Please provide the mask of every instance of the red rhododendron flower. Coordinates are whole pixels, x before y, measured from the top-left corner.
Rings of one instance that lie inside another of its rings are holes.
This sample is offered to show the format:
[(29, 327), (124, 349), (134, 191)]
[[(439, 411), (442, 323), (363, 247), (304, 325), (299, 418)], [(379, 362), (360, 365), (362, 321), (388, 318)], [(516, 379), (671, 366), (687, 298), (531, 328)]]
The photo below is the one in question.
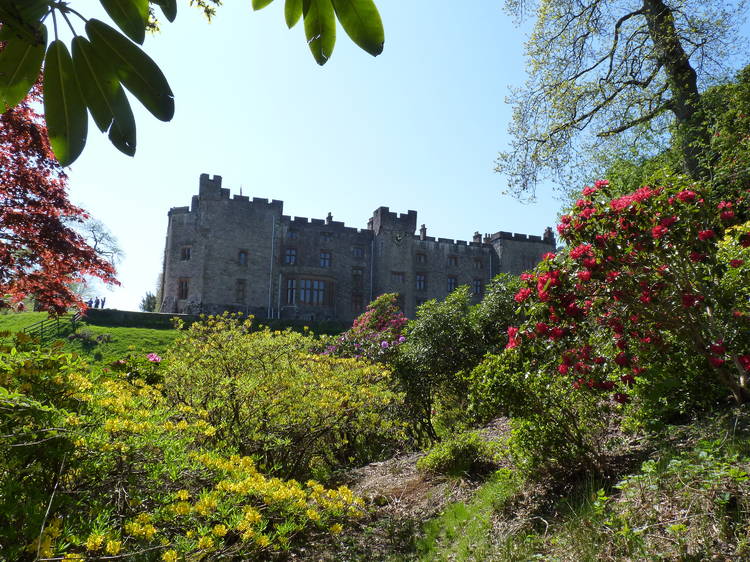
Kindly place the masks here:
[(542, 322), (537, 322), (535, 327), (536, 333), (540, 335), (545, 335), (549, 332), (549, 328), (548, 325)]
[(626, 354), (624, 352), (620, 352), (614, 359), (614, 361), (617, 365), (621, 366), (625, 366), (629, 365), (630, 361)]
[(558, 366), (557, 371), (561, 374), (567, 374), (569, 370), (569, 366), (563, 363)]
[(532, 293), (532, 289), (528, 288), (522, 288), (516, 293), (514, 297), (515, 301), (520, 303), (526, 300)]
[(738, 360), (741, 365), (746, 371), (750, 371), (750, 355), (742, 355), (738, 357)]
[(657, 239), (661, 238), (668, 232), (668, 228), (666, 226), (658, 225), (653, 227), (651, 231), (652, 235), (653, 238)]
[(709, 346), (710, 351), (715, 354), (723, 354), (726, 352), (726, 348), (723, 344), (723, 343), (718, 342)]
[(744, 260), (740, 259), (735, 259), (730, 261), (730, 266), (733, 268), (737, 268), (744, 264)]
[[(578, 279), (585, 282), (590, 280), (592, 275), (590, 271), (589, 270), (585, 270), (577, 273), (577, 275)], [(742, 261), (740, 260), (734, 260), (737, 261)]]
[(543, 261), (547, 261), (552, 260), (555, 258), (555, 253), (551, 252), (546, 252), (548, 253), (543, 254), (542, 259)]
[(689, 255), (690, 260), (694, 262), (701, 262), (707, 257), (703, 254), (695, 251), (691, 251)]
[(519, 346), (520, 342), (518, 335), (519, 331), (517, 327), (509, 326), (507, 329), (508, 338), (508, 342), (505, 349), (511, 349), (515, 348)]
[(711, 229), (707, 229), (699, 232), (698, 235), (699, 240), (704, 241), (714, 238), (716, 236), (715, 232)]
[(735, 216), (735, 215), (734, 211), (730, 210), (725, 210), (720, 213), (720, 219), (725, 222), (728, 221), (732, 220)]
[(687, 203), (695, 201), (697, 195), (694, 191), (688, 190), (684, 190), (680, 192), (676, 196), (681, 202)]
[(668, 227), (672, 225), (677, 221), (677, 217), (675, 216), (664, 217), (660, 222), (660, 225), (663, 226)]
[(627, 395), (623, 393), (615, 393), (613, 397), (614, 400), (619, 403), (624, 404), (630, 401)]
[(725, 360), (721, 358), (715, 357), (714, 358), (713, 356), (708, 359), (710, 364), (715, 367), (720, 367), (725, 364)]

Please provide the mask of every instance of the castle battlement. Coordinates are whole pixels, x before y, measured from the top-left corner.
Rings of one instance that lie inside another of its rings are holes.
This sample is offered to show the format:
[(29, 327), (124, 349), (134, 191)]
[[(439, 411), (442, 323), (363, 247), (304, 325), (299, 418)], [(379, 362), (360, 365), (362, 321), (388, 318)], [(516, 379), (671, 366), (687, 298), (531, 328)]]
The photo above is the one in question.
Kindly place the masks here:
[(198, 193), (191, 198), (191, 206), (171, 207), (162, 278), (163, 312), (219, 313), (226, 310), (253, 314), (259, 318), (294, 318), (302, 320), (337, 320), (349, 322), (363, 311), (367, 303), (384, 292), (399, 292), (406, 315), (413, 317), (418, 306), (430, 298), (443, 299), (459, 285), (470, 285), (475, 302), (481, 298), (485, 286), (498, 273), (519, 273), (533, 267), (555, 244), (551, 228), (541, 236), (500, 231), (482, 236), (476, 231), (470, 241), (428, 236), (425, 224), (417, 231), (417, 210), (398, 214), (385, 205), (374, 210), (365, 228), (349, 227), (342, 221), (334, 221), (331, 212), (325, 219), (283, 215), (283, 201), (230, 193), (222, 184), (221, 175), (200, 174)]

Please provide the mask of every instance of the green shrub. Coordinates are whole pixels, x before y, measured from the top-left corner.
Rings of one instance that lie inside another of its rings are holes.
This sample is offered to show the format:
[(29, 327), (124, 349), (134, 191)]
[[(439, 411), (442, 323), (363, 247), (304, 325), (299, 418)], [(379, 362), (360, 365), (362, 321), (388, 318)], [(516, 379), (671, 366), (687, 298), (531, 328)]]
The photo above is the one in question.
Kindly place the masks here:
[(290, 331), (253, 330), (250, 318), (244, 321), (233, 315), (223, 315), (192, 324), (166, 355), (165, 387), (173, 403), (205, 411), (209, 423), (218, 429), (214, 440), (226, 442), (243, 454), (256, 457), (261, 468), (280, 475), (302, 478), (346, 465), (368, 462), (378, 458), (398, 444), (404, 426), (395, 417), (402, 399), (391, 388), (391, 375), (383, 366), (354, 359), (317, 355), (309, 352), (317, 343), (312, 337)]
[(214, 441), (217, 429), (207, 421), (207, 410), (169, 403), (160, 389), (138, 378), (90, 370), (79, 358), (56, 349), (32, 348), (25, 350), (13, 349), (0, 355), (0, 559), (19, 561), (52, 558), (115, 558), (133, 560), (193, 560), (222, 559), (267, 560), (313, 534), (341, 532), (343, 522), (363, 514), (363, 503), (345, 487), (327, 490), (317, 482), (302, 483), (271, 478), (261, 473), (252, 459)]
[(433, 446), (428, 453), (417, 461), (417, 468), (422, 471), (457, 476), (468, 474), (476, 474), (487, 471), (496, 465), (500, 450), (499, 444), (487, 441), (481, 437), (480, 433), (474, 431), (458, 434)]
[(546, 375), (543, 368), (543, 356), (537, 355), (531, 363), (521, 355), (518, 349), (507, 349), (499, 355), (489, 355), (470, 375), (471, 413), (480, 421), (499, 415), (511, 416), (512, 433), (509, 444), (516, 465), (527, 472), (551, 469), (568, 472), (584, 469), (597, 471), (602, 468), (603, 454), (608, 445), (606, 437), (611, 406), (587, 388), (574, 393), (563, 377), (553, 378)]

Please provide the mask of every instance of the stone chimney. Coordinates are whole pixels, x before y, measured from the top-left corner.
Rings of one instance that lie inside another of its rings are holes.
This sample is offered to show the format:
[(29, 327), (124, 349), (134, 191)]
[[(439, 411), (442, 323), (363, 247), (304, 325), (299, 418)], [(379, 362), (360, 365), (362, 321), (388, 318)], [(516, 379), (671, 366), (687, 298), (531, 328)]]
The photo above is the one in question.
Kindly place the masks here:
[(332, 222), (333, 218), (332, 214), (330, 211), (327, 215), (326, 220), (326, 224), (330, 224)]
[(425, 240), (427, 236), (427, 229), (425, 225), (426, 224), (422, 224), (420, 228), (420, 240)]
[(482, 243), (482, 236), (479, 231), (475, 231), (474, 235), (473, 236), (473, 242), (476, 243)]

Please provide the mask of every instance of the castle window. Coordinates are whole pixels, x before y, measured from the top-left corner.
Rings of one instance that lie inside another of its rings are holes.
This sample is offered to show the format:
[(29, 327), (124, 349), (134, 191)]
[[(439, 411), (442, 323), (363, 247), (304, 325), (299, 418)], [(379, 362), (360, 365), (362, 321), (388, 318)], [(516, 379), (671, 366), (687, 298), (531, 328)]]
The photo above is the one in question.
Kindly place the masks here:
[(330, 242), (332, 239), (332, 233), (328, 232), (322, 232), (321, 235), (321, 241), (326, 242)]
[(295, 296), (296, 295), (297, 283), (296, 279), (288, 279), (286, 287), (286, 303), (290, 305), (294, 305), (296, 301)]
[(331, 265), (331, 253), (328, 251), (321, 251), (320, 254), (320, 267), (330, 267)]
[(448, 257), (448, 265), (453, 267), (458, 266), (459, 259), (458, 256), (452, 255)]
[(247, 265), (248, 259), (248, 252), (245, 250), (240, 250), (238, 253), (238, 265), (243, 266)]
[(183, 246), (180, 251), (180, 257), (181, 261), (189, 261), (191, 258), (191, 246)]
[(482, 294), (482, 281), (479, 279), (474, 279), (472, 283), (472, 291), (473, 295), (478, 296)]
[(352, 256), (355, 258), (363, 258), (364, 256), (364, 248), (359, 246), (356, 246), (352, 247)]
[(481, 259), (475, 259), (473, 263), (473, 268), (476, 270), (480, 270), (483, 268), (483, 264)]
[(296, 231), (291, 230), (287, 232), (287, 236), (286, 234), (287, 239), (293, 240), (298, 238), (298, 232)]
[(187, 299), (189, 294), (189, 278), (179, 278), (178, 281), (177, 299), (182, 300)]
[(421, 291), (426, 290), (427, 286), (427, 279), (426, 274), (422, 273), (418, 273), (417, 275), (416, 273), (416, 289)]
[(326, 303), (326, 282), (321, 280), (300, 279), (299, 299), (300, 303), (315, 305), (322, 305)]
[(416, 254), (416, 263), (418, 263), (423, 264), (427, 262), (427, 258), (426, 254), (420, 252)]
[(457, 278), (453, 276), (449, 276), (447, 282), (447, 288), (448, 292), (450, 292), (454, 291), (457, 287)]
[(353, 289), (362, 289), (364, 284), (363, 282), (364, 276), (364, 272), (362, 268), (352, 268), (352, 285)]
[(403, 272), (392, 271), (391, 274), (391, 282), (399, 284), (404, 283), (405, 279), (405, 273)]
[(235, 302), (240, 303), (246, 303), (246, 297), (247, 279), (236, 279), (235, 288)]
[(287, 248), (285, 251), (284, 260), (284, 264), (291, 265), (295, 265), (297, 262), (297, 252), (296, 248)]
[(364, 310), (364, 301), (362, 293), (352, 293), (352, 310), (356, 315)]

